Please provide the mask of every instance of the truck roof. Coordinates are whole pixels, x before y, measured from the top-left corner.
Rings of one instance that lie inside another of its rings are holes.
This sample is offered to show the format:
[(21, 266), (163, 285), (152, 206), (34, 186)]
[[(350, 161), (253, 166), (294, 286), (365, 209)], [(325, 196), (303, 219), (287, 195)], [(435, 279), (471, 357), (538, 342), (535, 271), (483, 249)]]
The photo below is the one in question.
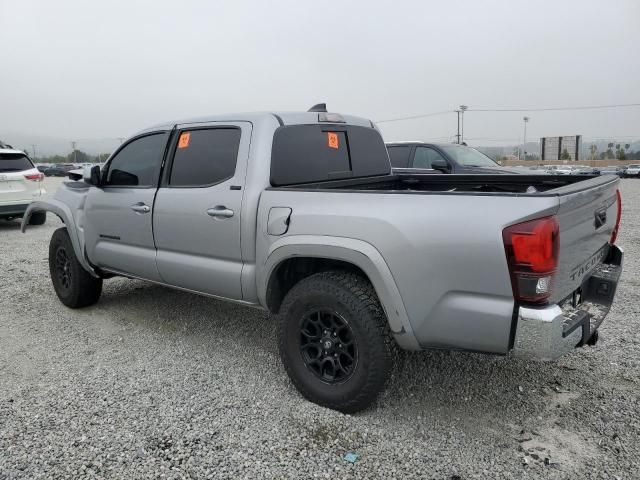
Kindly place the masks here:
[[(282, 125), (311, 124), (324, 123), (319, 121), (319, 114), (323, 112), (248, 112), (246, 113), (240, 113), (220, 114), (169, 121), (154, 125), (139, 132), (137, 134), (159, 129), (171, 128), (175, 125), (179, 124), (194, 123), (240, 121), (245, 121), (255, 123), (269, 119), (274, 119)], [(374, 127), (373, 121), (365, 118), (349, 115), (337, 114), (348, 124), (369, 127)]]

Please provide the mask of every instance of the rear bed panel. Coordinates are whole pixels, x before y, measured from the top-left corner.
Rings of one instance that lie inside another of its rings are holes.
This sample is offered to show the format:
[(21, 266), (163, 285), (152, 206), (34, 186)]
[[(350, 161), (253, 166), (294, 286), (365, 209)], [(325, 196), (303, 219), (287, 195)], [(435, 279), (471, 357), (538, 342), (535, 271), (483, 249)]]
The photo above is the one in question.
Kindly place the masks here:
[[(505, 354), (509, 348), (514, 302), (502, 237), (502, 229), (509, 224), (555, 213), (558, 207), (557, 196), (530, 197), (459, 194), (451, 195), (360, 192), (283, 190), (271, 189), (262, 193), (258, 220), (266, 219), (271, 207), (287, 207), (292, 209), (287, 236), (302, 236), (315, 235), (356, 239), (369, 243), (381, 254), (392, 273), (418, 341), (422, 347), (460, 348)], [(266, 225), (261, 225), (256, 255), (264, 255), (279, 237), (266, 235)], [(257, 258), (257, 265), (264, 264), (267, 259)]]
[[(421, 347), (458, 348), (504, 354), (511, 348), (514, 301), (502, 235), (503, 229), (510, 225), (550, 215), (557, 215), (560, 231), (560, 260), (553, 301), (564, 298), (577, 288), (599, 261), (598, 252), (607, 245), (616, 219), (615, 195), (617, 179), (600, 177), (578, 181), (556, 189), (528, 194), (400, 191), (322, 189), (318, 187), (270, 188), (262, 193), (258, 218), (261, 223), (272, 207), (286, 207), (292, 210), (287, 236), (327, 236), (361, 240), (373, 246), (388, 265), (399, 291), (417, 341)], [(266, 234), (266, 225), (259, 226), (257, 265), (267, 262), (263, 256), (278, 238)], [(604, 208), (608, 216), (605, 225), (595, 229), (595, 212)]]

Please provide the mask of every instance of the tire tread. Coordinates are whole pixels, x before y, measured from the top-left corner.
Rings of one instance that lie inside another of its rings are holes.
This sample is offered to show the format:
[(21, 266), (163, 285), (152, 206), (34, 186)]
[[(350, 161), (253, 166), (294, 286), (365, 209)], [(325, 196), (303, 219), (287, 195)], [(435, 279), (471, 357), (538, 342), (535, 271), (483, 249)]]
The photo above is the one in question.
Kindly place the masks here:
[[(387, 382), (390, 376), (395, 342), (391, 336), (387, 320), (374, 289), (368, 280), (362, 276), (348, 271), (325, 271), (307, 277), (296, 284), (286, 296), (280, 310), (279, 333), (278, 337), (279, 347), (285, 370), (296, 387), (304, 397), (318, 404), (347, 413), (359, 411), (369, 406), (376, 398)], [(371, 350), (371, 364), (366, 366), (368, 373), (365, 384), (355, 396), (344, 395), (337, 401), (328, 401), (317, 396), (297, 380), (294, 372), (285, 355), (286, 330), (287, 324), (286, 315), (292, 304), (302, 297), (312, 292), (318, 291), (319, 288), (332, 295), (360, 318), (366, 318), (370, 321), (359, 322)]]
[[(99, 300), (102, 289), (102, 279), (93, 277), (79, 262), (77, 258), (66, 227), (61, 227), (54, 232), (50, 241), (49, 256), (50, 275), (57, 295), (61, 302), (69, 308), (80, 308), (89, 306), (94, 304)], [(64, 244), (67, 253), (71, 258), (72, 276), (73, 280), (70, 295), (66, 297), (59, 293), (54, 278), (54, 270), (55, 254), (58, 247), (61, 243)]]

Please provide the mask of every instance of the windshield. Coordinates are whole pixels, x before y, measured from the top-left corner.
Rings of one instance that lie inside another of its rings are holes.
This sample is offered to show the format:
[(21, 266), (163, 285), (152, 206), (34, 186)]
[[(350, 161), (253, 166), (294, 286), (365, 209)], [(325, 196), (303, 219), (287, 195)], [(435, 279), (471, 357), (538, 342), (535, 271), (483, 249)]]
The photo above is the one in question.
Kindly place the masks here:
[(34, 168), (31, 162), (26, 155), (17, 153), (0, 153), (0, 172), (4, 172), (21, 171), (28, 170)]
[(440, 148), (451, 157), (452, 157), (454, 161), (460, 165), (471, 167), (495, 167), (500, 166), (490, 158), (482, 153), (472, 148), (459, 145), (439, 145)]

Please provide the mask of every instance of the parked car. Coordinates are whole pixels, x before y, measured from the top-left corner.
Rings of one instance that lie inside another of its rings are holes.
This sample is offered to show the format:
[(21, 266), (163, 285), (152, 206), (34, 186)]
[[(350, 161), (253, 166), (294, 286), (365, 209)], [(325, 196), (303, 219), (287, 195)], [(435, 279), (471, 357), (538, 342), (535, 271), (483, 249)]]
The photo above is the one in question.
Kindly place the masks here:
[(238, 114), (159, 124), (124, 141), (102, 170), (94, 166), (82, 182), (64, 182), (53, 198), (32, 203), (23, 220), (23, 230), (32, 214), (52, 210), (65, 224), (51, 236), (49, 263), (53, 287), (62, 304), (74, 309), (98, 302), (104, 280), (114, 276), (143, 279), (169, 287), (266, 309), (277, 316), (279, 353), (291, 381), (308, 400), (349, 413), (370, 405), (388, 380), (392, 363), (392, 336), (398, 346), (407, 349), (449, 348), (550, 360), (597, 339), (597, 332), (612, 303), (622, 266), (622, 251), (615, 245), (621, 210), (619, 179), (611, 177), (524, 175), (431, 175), (392, 173), (385, 144), (371, 120), (327, 112), (321, 105), (308, 112)]
[(458, 174), (512, 174), (520, 172), (501, 166), (489, 157), (475, 149), (464, 145), (435, 143), (428, 143), (417, 141), (410, 142), (392, 142), (386, 144), (392, 166), (394, 171), (407, 173), (411, 170), (419, 170), (423, 173), (435, 173)]
[(618, 166), (607, 166), (600, 169), (600, 174), (603, 175), (616, 175), (620, 177), (622, 177), (624, 173), (622, 169)]
[(46, 164), (38, 164), (40, 165), (36, 165), (36, 169), (37, 168), (39, 172), (44, 173), (49, 167), (50, 169), (50, 165)]
[(600, 175), (600, 170), (596, 168), (587, 166), (583, 166), (585, 167), (579, 167), (575, 169), (572, 173), (572, 174), (583, 175)]
[(630, 164), (632, 165), (628, 165), (624, 173), (625, 178), (626, 177), (640, 177), (640, 164)]
[[(9, 220), (22, 217), (31, 201), (40, 199), (42, 195), (46, 193), (42, 183), (44, 176), (33, 164), (27, 155), (22, 151), (6, 148), (0, 148), (0, 219)], [(46, 211), (39, 211), (29, 218), (29, 225), (42, 225), (46, 219)]]
[(76, 168), (73, 164), (55, 164), (44, 171), (45, 176), (49, 176), (64, 177), (68, 175), (68, 172)]
[(574, 169), (572, 166), (566, 165), (550, 165), (546, 166), (546, 172), (550, 174), (559, 175), (570, 175), (574, 173)]

